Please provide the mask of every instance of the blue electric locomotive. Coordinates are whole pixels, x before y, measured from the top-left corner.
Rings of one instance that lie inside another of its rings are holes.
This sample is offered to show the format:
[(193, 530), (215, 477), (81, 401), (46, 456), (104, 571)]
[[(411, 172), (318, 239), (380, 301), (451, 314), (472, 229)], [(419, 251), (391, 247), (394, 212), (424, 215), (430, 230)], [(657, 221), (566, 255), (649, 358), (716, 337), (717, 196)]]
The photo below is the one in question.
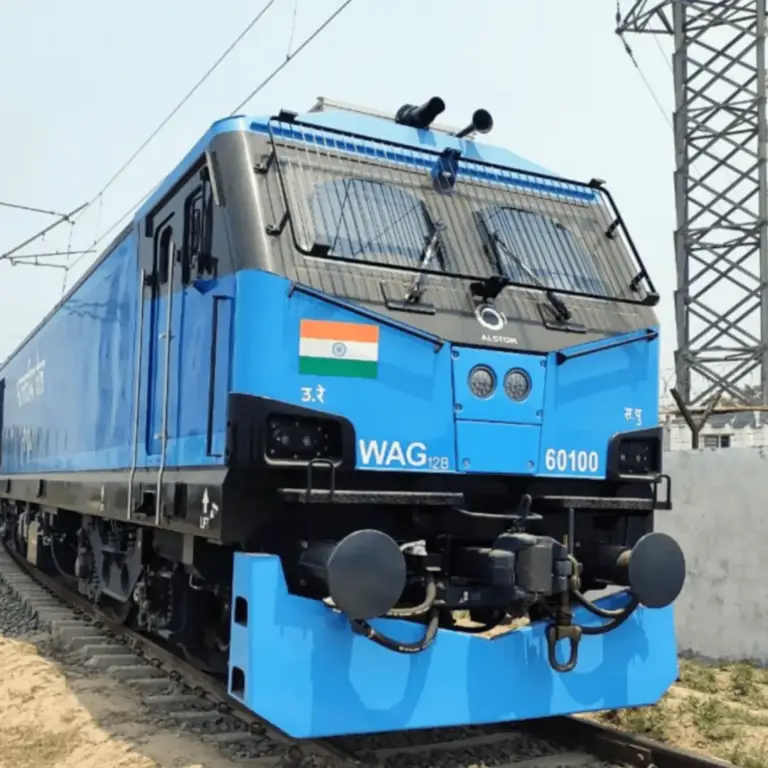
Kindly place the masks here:
[[(405, 105), (393, 120), (343, 107), (216, 122), (87, 273), (0, 369), (0, 505), (3, 539), (40, 568), (64, 576), (116, 618), (156, 635), (212, 674), (228, 675), (230, 694), (286, 732), (303, 737), (515, 720), (654, 703), (678, 674), (672, 604), (682, 587), (686, 564), (677, 543), (653, 529), (654, 510), (671, 507), (658, 422), (659, 334), (654, 287), (604, 183), (563, 180), (505, 150), (475, 141), (493, 122), (483, 109), (462, 132), (432, 126), (445, 105), (436, 97), (420, 107)], [(626, 588), (595, 601), (585, 594), (613, 586)]]

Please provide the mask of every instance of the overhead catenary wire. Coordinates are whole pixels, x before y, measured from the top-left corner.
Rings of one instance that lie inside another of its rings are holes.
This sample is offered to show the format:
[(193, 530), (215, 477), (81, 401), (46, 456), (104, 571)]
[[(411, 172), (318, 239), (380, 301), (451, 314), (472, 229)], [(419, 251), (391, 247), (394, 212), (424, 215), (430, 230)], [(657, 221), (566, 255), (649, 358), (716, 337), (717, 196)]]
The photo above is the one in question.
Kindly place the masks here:
[[(141, 204), (147, 195), (146, 195), (99, 238), (98, 231), (100, 224), (103, 201), (103, 195), (131, 165), (206, 81), (259, 22), (276, 0), (267, 0), (260, 10), (206, 71), (147, 137), (92, 198), (88, 202), (81, 214), (95, 203), (100, 201), (99, 218), (93, 244), (94, 248), (111, 234), (134, 208)], [(70, 263), (71, 252), (68, 248), (68, 254), (65, 265), (65, 272), (62, 283), (62, 295), (66, 289), (68, 274), (88, 253), (81, 253), (74, 261)]]
[(258, 23), (276, 0), (267, 0), (267, 2), (249, 23), (219, 56), (208, 69), (173, 108), (134, 152), (101, 188), (88, 203), (88, 207), (93, 205), (127, 169), (189, 100), (231, 53), (244, 38)]
[[(622, 32), (616, 32), (623, 45), (625, 51), (628, 55), (656, 106), (671, 129), (674, 129), (672, 121), (639, 64), (630, 45), (625, 38)], [(620, 0), (617, 0), (615, 16), (616, 28), (618, 30), (621, 23), (621, 16)]]
[(45, 261), (41, 262), (34, 258), (22, 257), (9, 259), (9, 263), (14, 267), (21, 266), (27, 266), (41, 268), (57, 269), (66, 271), (67, 267), (63, 264), (56, 264)]
[[(304, 50), (351, 4), (353, 0), (346, 0), (331, 14), (299, 45), (293, 53), (288, 53), (284, 61), (272, 70), (265, 79), (261, 81), (235, 109), (230, 113), (230, 117), (235, 115), (252, 99), (262, 90), (291, 62)], [(94, 249), (112, 235), (135, 210), (159, 187), (157, 183), (153, 188), (149, 190), (109, 227), (93, 244)], [(85, 253), (73, 261), (69, 268), (73, 269), (84, 257)]]
[[(68, 214), (6, 202), (0, 202), (0, 206), (56, 216), (60, 219), (54, 224), (42, 230), (9, 251), (0, 255), (0, 260), (8, 259), (14, 253), (48, 233), (52, 228), (65, 221), (72, 223), (96, 202), (102, 199), (103, 195), (129, 167), (221, 64), (241, 41), (256, 25), (277, 0), (268, 0), (264, 6), (201, 77), (132, 154), (91, 199)], [(71, 264), (67, 263), (63, 267), (67, 272), (88, 253), (79, 251), (79, 257)], [(98, 245), (105, 236), (95, 239), (93, 245)], [(115, 227), (111, 227), (106, 234), (110, 234)], [(68, 248), (67, 254), (73, 254)]]
[(345, 1), (301, 43), (293, 53), (288, 53), (284, 61), (269, 74), (242, 102), (230, 113), (230, 117), (236, 114), (270, 82), (278, 74), (326, 29), (354, 0), (345, 0)]
[(58, 257), (70, 255), (86, 255), (90, 253), (94, 253), (95, 249), (87, 249), (83, 250), (61, 250), (41, 252), (26, 253), (16, 256), (8, 257), (12, 261), (17, 261), (21, 259), (48, 258)]
[(0, 207), (35, 213), (68, 219), (69, 214), (27, 205), (12, 203), (5, 201), (0, 201)]
[[(4, 253), (0, 253), (0, 261), (9, 259), (17, 253), (23, 248), (46, 234), (63, 223), (67, 222), (71, 223), (73, 218), (87, 206), (87, 204), (82, 204), (69, 213), (61, 214), (57, 220), (22, 242)], [(20, 254), (18, 258), (24, 256)]]

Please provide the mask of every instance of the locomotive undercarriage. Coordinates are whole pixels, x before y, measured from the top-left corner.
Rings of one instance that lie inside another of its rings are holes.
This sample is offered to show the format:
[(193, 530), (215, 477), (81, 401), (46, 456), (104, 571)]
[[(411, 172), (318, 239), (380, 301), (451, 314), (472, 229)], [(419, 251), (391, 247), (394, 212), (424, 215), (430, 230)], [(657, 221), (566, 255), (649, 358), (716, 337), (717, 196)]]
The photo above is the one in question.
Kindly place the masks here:
[[(322, 601), (348, 618), (351, 630), (397, 653), (416, 653), (428, 647), (441, 627), (474, 634), (533, 621), (546, 621), (550, 664), (560, 672), (575, 667), (581, 637), (610, 631), (625, 621), (639, 604), (660, 608), (675, 600), (683, 584), (685, 565), (679, 547), (666, 535), (652, 532), (656, 490), (646, 483), (634, 483), (609, 498), (522, 492), (511, 510), (497, 497), (466, 495), (463, 505), (376, 503), (374, 493), (363, 503), (284, 501), (253, 528), (238, 549), (280, 555), (289, 592)], [(226, 674), (229, 642), (233, 547), (165, 529), (75, 513), (34, 504), (0, 501), (3, 541), (45, 572), (67, 580), (72, 588), (101, 607), (112, 619), (154, 636), (213, 674)], [(411, 644), (399, 643), (369, 623), (382, 615), (425, 624), (423, 639)], [(622, 609), (607, 612), (593, 604), (584, 593), (614, 585), (631, 588), (631, 599)], [(599, 626), (576, 626), (572, 609), (581, 604), (602, 620)], [(564, 656), (554, 648), (560, 639), (571, 646)]]

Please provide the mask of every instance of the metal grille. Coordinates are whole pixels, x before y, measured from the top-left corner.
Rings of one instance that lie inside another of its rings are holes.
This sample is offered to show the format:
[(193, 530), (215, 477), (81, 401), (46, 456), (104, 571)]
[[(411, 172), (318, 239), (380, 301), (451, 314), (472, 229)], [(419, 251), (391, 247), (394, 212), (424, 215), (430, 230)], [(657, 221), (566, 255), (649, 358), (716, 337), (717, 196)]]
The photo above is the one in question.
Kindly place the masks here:
[[(270, 128), (273, 151), (272, 162), (277, 168), (296, 247), (304, 254), (385, 267), (483, 280), (493, 276), (505, 277), (511, 284), (531, 288), (551, 288), (567, 294), (634, 303), (653, 303), (657, 295), (608, 192), (597, 183), (587, 184), (506, 168), (446, 153), (408, 147), (292, 122), (272, 121)], [(426, 259), (430, 241), (438, 245), (435, 258)]]

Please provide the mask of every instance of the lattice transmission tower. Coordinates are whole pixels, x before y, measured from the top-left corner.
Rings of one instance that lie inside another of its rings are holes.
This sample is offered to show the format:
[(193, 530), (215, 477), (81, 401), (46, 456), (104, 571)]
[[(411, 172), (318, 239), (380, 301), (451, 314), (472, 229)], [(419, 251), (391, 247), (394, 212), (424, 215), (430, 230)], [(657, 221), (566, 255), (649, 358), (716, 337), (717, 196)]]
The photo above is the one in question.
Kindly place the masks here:
[(674, 238), (677, 284), (674, 296), (677, 336), (675, 359), (677, 388), (687, 405), (701, 405), (719, 392), (746, 403), (749, 391), (768, 405), (768, 179), (766, 175), (766, 64), (765, 60), (766, 0), (635, 0), (629, 12), (620, 20), (617, 33), (647, 33), (669, 35), (674, 39), (673, 68), (675, 103), (674, 119), (676, 228)]

